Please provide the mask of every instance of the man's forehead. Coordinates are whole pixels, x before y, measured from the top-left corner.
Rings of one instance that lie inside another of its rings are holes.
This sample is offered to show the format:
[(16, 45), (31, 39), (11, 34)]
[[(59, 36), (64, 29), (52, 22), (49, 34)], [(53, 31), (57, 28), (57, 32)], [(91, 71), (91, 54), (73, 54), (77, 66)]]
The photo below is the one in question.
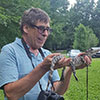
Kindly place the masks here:
[(50, 26), (50, 23), (49, 22), (47, 23), (42, 22), (38, 21), (36, 25), (41, 26), (42, 25), (43, 26), (47, 26), (45, 27)]

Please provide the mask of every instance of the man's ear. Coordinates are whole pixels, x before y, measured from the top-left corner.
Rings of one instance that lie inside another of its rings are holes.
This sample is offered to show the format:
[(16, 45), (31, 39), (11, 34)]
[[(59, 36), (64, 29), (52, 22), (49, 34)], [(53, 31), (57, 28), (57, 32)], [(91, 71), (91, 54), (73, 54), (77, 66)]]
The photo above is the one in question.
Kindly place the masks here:
[(30, 28), (26, 25), (23, 26), (23, 31), (26, 33), (28, 33), (29, 29)]

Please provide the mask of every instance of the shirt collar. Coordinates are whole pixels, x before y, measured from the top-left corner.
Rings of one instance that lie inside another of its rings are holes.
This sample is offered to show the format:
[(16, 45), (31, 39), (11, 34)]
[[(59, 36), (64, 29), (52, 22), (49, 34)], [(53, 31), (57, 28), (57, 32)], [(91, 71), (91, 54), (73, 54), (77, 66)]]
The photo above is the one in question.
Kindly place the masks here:
[[(24, 47), (20, 38), (17, 37), (15, 41), (15, 43), (16, 43), (23, 48), (24, 48)], [(30, 48), (28, 44), (27, 46), (29, 48)]]
[[(15, 42), (16, 43), (21, 47), (24, 49), (24, 47), (22, 43), (21, 38), (16, 37)], [(43, 52), (44, 54), (44, 52), (43, 48), (41, 48)], [(29, 48), (30, 48), (28, 44), (27, 46)]]

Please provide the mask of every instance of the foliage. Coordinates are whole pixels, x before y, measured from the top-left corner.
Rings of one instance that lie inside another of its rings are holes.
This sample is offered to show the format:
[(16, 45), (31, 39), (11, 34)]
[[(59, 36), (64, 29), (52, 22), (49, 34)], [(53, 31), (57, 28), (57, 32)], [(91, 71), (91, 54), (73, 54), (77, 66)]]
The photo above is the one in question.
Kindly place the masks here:
[(0, 30), (1, 28), (0, 33), (0, 48), (4, 45), (10, 42), (14, 41), (15, 37), (19, 37), (21, 36), (19, 28), (19, 22), (23, 12), (25, 12), (23, 11), (33, 6), (35, 7), (39, 5), (40, 5), (40, 1), (41, 1), (41, 5), (44, 3), (40, 0), (33, 0), (35, 1), (31, 0), (30, 1), (26, 0), (0, 0)]
[[(84, 25), (85, 26), (90, 26), (88, 27), (92, 29), (94, 34), (96, 35), (100, 42), (99, 34), (99, 28), (98, 28), (100, 25), (96, 26), (98, 24), (94, 23), (96, 22), (96, 18), (95, 21), (93, 16), (97, 15), (95, 13), (96, 6), (97, 7), (95, 2), (93, 1), (95, 0), (75, 0), (77, 1), (75, 5), (70, 9), (69, 15), (70, 17), (69, 16), (70, 21), (69, 19), (71, 25), (71, 29), (70, 30), (72, 31), (69, 31), (73, 34), (71, 34), (71, 38), (70, 39), (72, 40), (71, 43), (75, 42), (74, 41), (74, 37), (75, 29), (74, 31), (75, 27), (78, 27), (80, 23)], [(97, 28), (98, 30), (98, 31), (96, 30)], [(100, 44), (96, 45), (99, 46), (99, 45)], [(98, 22), (99, 24), (99, 21)]]
[(4, 100), (4, 95), (2, 90), (0, 90), (0, 100)]
[[(76, 81), (74, 77), (73, 75), (72, 77), (69, 89), (68, 90), (65, 94), (64, 96), (65, 100), (86, 100), (86, 69), (82, 69), (84, 70), (78, 70), (77, 69), (76, 74), (79, 80), (77, 83)], [(100, 94), (99, 96), (100, 90), (100, 86), (99, 82), (100, 84), (100, 79), (99, 75), (100, 71), (99, 72), (100, 66), (99, 67), (100, 63), (100, 58), (94, 58), (96, 59), (92, 59), (92, 63), (88, 70), (89, 71), (88, 74), (88, 100), (99, 100), (100, 98)], [(61, 74), (61, 70), (59, 70), (60, 76)]]
[[(67, 13), (67, 12), (66, 8), (67, 10), (69, 3), (67, 0), (62, 0), (62, 3), (61, 0), (57, 0), (53, 1), (55, 0), (50, 0), (50, 10), (51, 24), (52, 29), (53, 27), (53, 32), (49, 38), (46, 44), (45, 43), (45, 48), (53, 49), (54, 50), (59, 49), (63, 49), (65, 47), (66, 49), (66, 44), (63, 43), (66, 41), (66, 35), (64, 34), (66, 34), (63, 30), (64, 25), (65, 27), (65, 23), (67, 19), (67, 18), (65, 14)], [(52, 42), (51, 40), (52, 38)]]
[(99, 47), (100, 45), (100, 28), (99, 30), (100, 26), (100, 20), (99, 22), (100, 18), (100, 0), (98, 0), (97, 3), (97, 4), (91, 17), (92, 17), (91, 20), (91, 21), (90, 25), (97, 37), (98, 37), (99, 41)]
[(90, 48), (90, 47), (97, 46), (98, 42), (98, 39), (93, 32), (91, 28), (87, 27), (86, 27), (82, 24), (79, 25), (79, 26), (75, 28), (75, 37), (74, 41), (73, 46), (75, 49), (81, 49), (79, 50), (84, 51)]
[[(51, 27), (52, 27), (54, 31), (53, 32), (49, 37), (44, 47), (50, 49), (50, 50), (61, 49), (68, 49), (66, 50), (73, 48), (74, 36), (75, 31), (75, 27), (79, 27), (77, 26), (81, 23), (85, 26), (87, 26), (92, 29), (93, 32), (95, 35), (93, 35), (92, 34), (92, 38), (96, 38), (95, 37), (96, 34), (97, 38), (98, 36), (99, 42), (98, 46), (100, 46), (100, 20), (100, 0), (98, 0), (97, 4), (93, 1), (95, 0), (75, 0), (77, 1), (75, 5), (69, 9), (69, 1), (67, 0), (0, 0), (0, 39), (0, 48), (4, 45), (10, 42), (14, 41), (15, 37), (21, 37), (20, 31), (19, 28), (19, 22), (22, 15), (24, 11), (25, 10), (33, 6), (34, 7), (38, 7), (44, 10), (48, 13), (51, 18)], [(96, 40), (90, 38), (90, 40), (95, 42), (92, 43), (96, 43), (95, 44), (91, 44), (92, 47), (92, 45), (96, 46), (96, 45), (94, 45), (98, 42), (93, 40)], [(52, 42), (51, 40), (52, 38)]]
[(91, 28), (87, 27), (86, 28), (88, 32), (88, 48), (97, 46), (99, 42), (99, 40), (96, 36)]
[(0, 3), (0, 30), (1, 28), (0, 33), (0, 49), (4, 44), (8, 44), (6, 43), (13, 41), (16, 35), (17, 37), (18, 35), (17, 31), (18, 33), (18, 27), (19, 29), (18, 24), (18, 23), (20, 16), (16, 15), (13, 14), (16, 13), (12, 11), (16, 9), (12, 9), (15, 7), (16, 3), (15, 4), (14, 0), (11, 6), (11, 0), (7, 1), (3, 1), (1, 0)]

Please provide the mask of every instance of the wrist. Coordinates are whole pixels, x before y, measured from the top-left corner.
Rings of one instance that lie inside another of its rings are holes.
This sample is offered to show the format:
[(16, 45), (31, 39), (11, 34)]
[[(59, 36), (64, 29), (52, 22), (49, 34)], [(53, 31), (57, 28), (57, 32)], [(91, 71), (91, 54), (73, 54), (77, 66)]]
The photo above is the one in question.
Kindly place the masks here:
[(48, 72), (50, 69), (50, 67), (46, 66), (43, 62), (41, 63), (40, 64), (41, 69), (45, 71), (46, 72)]

